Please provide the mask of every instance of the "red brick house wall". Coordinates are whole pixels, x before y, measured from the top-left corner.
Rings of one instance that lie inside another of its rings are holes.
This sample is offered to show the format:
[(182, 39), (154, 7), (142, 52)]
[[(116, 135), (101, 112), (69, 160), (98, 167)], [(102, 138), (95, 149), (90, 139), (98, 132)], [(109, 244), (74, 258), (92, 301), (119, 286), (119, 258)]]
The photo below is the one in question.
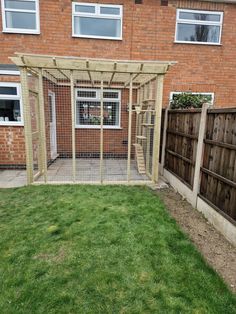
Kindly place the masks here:
[(0, 127), (0, 162), (2, 166), (7, 166), (12, 165), (20, 167), (24, 167), (25, 163), (25, 151), (24, 132), (23, 127), (8, 126), (6, 127)]
[[(56, 111), (57, 119), (57, 148), (59, 154), (67, 154), (71, 155), (72, 140), (71, 137), (71, 106), (70, 87), (58, 87), (56, 95), (56, 101), (57, 107)], [(128, 124), (128, 113), (127, 108), (129, 93), (127, 89), (121, 91), (121, 122), (120, 129), (108, 129), (104, 128), (104, 155), (114, 155), (118, 157), (127, 156)], [(80, 156), (99, 153), (100, 149), (100, 129), (94, 129), (84, 128), (86, 129), (76, 128), (75, 135), (76, 151), (78, 156)], [(135, 127), (136, 123), (135, 114), (133, 114), (132, 125), (132, 142), (135, 142)], [(134, 101), (136, 96), (134, 92)]]
[[(15, 167), (20, 167), (20, 168), (25, 166), (25, 151), (24, 130), (23, 126), (0, 126), (0, 167), (11, 167), (12, 164)], [(6, 76), (0, 75), (0, 82), (18, 82), (20, 77), (12, 76)]]
[[(73, 38), (71, 29), (72, 9), (71, 0), (40, 0), (40, 25), (41, 31), (40, 35), (7, 34), (1, 32), (1, 15), (0, 19), (0, 63), (10, 63), (9, 56), (13, 56), (15, 51), (29, 53), (62, 55), (116, 59), (147, 60), (171, 60), (179, 62), (169, 72), (166, 76), (164, 87), (164, 94), (163, 107), (168, 103), (170, 92), (177, 91), (208, 92), (216, 93), (214, 105), (218, 107), (235, 107), (236, 91), (235, 87), (236, 49), (235, 24), (236, 16), (236, 5), (230, 4), (188, 0), (169, 0), (167, 5), (161, 6), (161, 0), (143, 0), (143, 4), (135, 4), (134, 0), (102, 0), (98, 3), (123, 4), (123, 37), (121, 41), (110, 40)], [(202, 45), (174, 43), (176, 18), (176, 8), (211, 10), (224, 12), (224, 18), (221, 45)], [(18, 144), (15, 144), (15, 140), (10, 144), (5, 141), (0, 150), (0, 164), (8, 164), (14, 161), (19, 164), (24, 163), (24, 149), (19, 155), (16, 147), (23, 147), (23, 140), (17, 137), (23, 130), (17, 127), (0, 127), (1, 142), (7, 131), (12, 132)], [(117, 130), (107, 130), (103, 133), (107, 138), (107, 142), (114, 141), (114, 137), (118, 134)], [(18, 79), (0, 75), (0, 80), (6, 82)], [(86, 132), (86, 136), (95, 131), (85, 129), (80, 132)], [(58, 131), (60, 131), (60, 126), (58, 121)], [(123, 139), (124, 134), (120, 135)]]
[[(45, 115), (45, 125), (47, 142), (48, 162), (50, 159), (50, 124), (49, 126), (50, 117), (48, 101), (48, 95), (49, 91), (54, 92), (56, 97), (55, 99), (56, 105), (56, 118), (57, 140), (57, 150), (59, 155), (65, 157), (71, 157), (72, 153), (72, 142), (71, 127), (72, 123), (71, 118), (71, 95), (70, 86), (56, 86), (54, 83), (44, 80), (44, 93)], [(108, 129), (104, 128), (104, 156), (110, 156), (123, 157), (127, 156), (128, 146), (127, 147), (128, 133), (128, 116), (129, 114), (127, 108), (129, 96), (129, 89), (125, 89), (121, 91), (121, 100), (120, 104), (121, 112), (120, 118), (121, 124), (119, 129)], [(92, 157), (98, 155), (100, 150), (100, 129), (82, 128), (76, 128), (75, 135), (76, 151), (77, 157), (90, 156)], [(135, 142), (136, 118), (134, 113), (132, 116), (132, 142)], [(133, 103), (135, 103), (137, 96), (135, 91), (133, 91)]]

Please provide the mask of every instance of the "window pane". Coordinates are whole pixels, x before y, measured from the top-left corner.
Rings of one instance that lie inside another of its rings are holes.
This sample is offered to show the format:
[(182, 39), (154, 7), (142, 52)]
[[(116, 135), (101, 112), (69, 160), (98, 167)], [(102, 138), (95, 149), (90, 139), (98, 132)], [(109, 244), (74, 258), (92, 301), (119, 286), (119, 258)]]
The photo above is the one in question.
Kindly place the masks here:
[(77, 96), (81, 98), (96, 98), (96, 91), (88, 91), (84, 90), (80, 90), (77, 92)]
[(119, 97), (119, 96), (118, 92), (104, 92), (103, 95), (104, 98), (107, 98), (112, 99), (110, 98), (118, 99)]
[(118, 15), (120, 15), (120, 10), (119, 8), (107, 7), (100, 7), (100, 13), (103, 14)]
[(9, 121), (21, 122), (20, 104), (19, 100), (6, 100), (0, 99), (0, 123), (4, 121), (6, 122)]
[(34, 10), (36, 9), (35, 5), (35, 1), (25, 1), (9, 0), (5, 0), (5, 8), (11, 9), (15, 9), (30, 10)]
[(77, 124), (82, 125), (100, 125), (100, 102), (92, 102), (82, 101), (78, 101), (77, 104)]
[(184, 19), (200, 21), (209, 21), (220, 22), (221, 16), (217, 14), (212, 14), (196, 13), (184, 12), (180, 12), (179, 17), (179, 18)]
[(106, 102), (104, 104), (104, 122), (103, 120), (104, 125), (117, 126), (119, 125), (119, 105), (118, 103)]
[[(77, 105), (76, 120), (78, 125), (100, 125), (100, 102), (99, 102), (77, 101)], [(119, 104), (117, 103), (109, 102), (105, 102), (104, 105), (104, 122), (103, 120), (104, 125), (106, 125), (115, 126), (119, 124)]]
[(217, 43), (219, 42), (220, 32), (220, 27), (218, 26), (200, 25), (184, 24), (178, 23), (177, 40), (179, 41), (206, 42)]
[(75, 33), (79, 35), (97, 36), (110, 37), (120, 37), (121, 35), (121, 25), (120, 20), (107, 19), (99, 18), (76, 17), (75, 17)]
[(36, 17), (35, 13), (14, 12), (6, 12), (6, 27), (9, 28), (29, 29), (36, 29)]
[(91, 13), (95, 13), (95, 6), (78, 5), (77, 5), (75, 7), (75, 12)]
[(15, 87), (9, 87), (1, 86), (0, 89), (0, 94), (3, 95), (17, 95), (17, 88)]

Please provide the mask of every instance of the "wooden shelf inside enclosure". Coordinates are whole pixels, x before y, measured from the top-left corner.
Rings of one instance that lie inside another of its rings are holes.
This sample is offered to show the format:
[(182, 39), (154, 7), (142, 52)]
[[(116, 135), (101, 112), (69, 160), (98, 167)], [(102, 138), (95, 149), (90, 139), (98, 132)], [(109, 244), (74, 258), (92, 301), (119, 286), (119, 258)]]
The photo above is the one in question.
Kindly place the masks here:
[(154, 102), (157, 100), (153, 99), (145, 99), (141, 101), (143, 102), (141, 103), (145, 103), (145, 104), (150, 102)]
[(145, 140), (148, 139), (144, 136), (139, 135), (137, 136), (136, 137), (136, 138), (141, 140)]
[(147, 127), (153, 128), (154, 126), (154, 124), (143, 123), (142, 126)]

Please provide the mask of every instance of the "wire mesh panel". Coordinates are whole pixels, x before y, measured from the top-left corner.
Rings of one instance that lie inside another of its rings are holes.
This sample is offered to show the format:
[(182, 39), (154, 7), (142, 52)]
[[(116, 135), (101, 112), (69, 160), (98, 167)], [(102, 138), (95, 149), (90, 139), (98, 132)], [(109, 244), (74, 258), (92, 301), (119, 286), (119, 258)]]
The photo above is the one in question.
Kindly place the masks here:
[(153, 114), (151, 114), (151, 124), (149, 138), (150, 143), (149, 144), (150, 147), (149, 152), (149, 157), (148, 155), (149, 161), (149, 168), (146, 170), (149, 172), (150, 176), (152, 175), (153, 163), (153, 157), (154, 141), (154, 127), (153, 127), (155, 123), (155, 115)]
[(76, 155), (76, 181), (100, 182), (100, 112), (101, 111), (100, 104), (100, 92), (98, 88), (83, 87), (87, 83), (79, 81), (75, 88), (75, 123), (76, 133), (75, 137)]
[(137, 110), (136, 137), (136, 158), (139, 174), (142, 174), (142, 179), (152, 178), (152, 170), (153, 148), (153, 141), (155, 118), (155, 102), (156, 102), (154, 90), (155, 86), (153, 81), (148, 81), (139, 91), (139, 98), (138, 96), (139, 109)]
[[(140, 163), (150, 164), (147, 157), (150, 152), (150, 128), (146, 126), (150, 119), (150, 113), (145, 110), (140, 114), (138, 122), (135, 107), (137, 103), (137, 90), (130, 91), (130, 88), (118, 88), (111, 86), (102, 88), (100, 79), (95, 87), (91, 86), (88, 80), (78, 80), (79, 74), (73, 71), (72, 80), (70, 71), (46, 70), (43, 73), (43, 91), (45, 122), (47, 169), (47, 182), (111, 182), (116, 182), (148, 180), (147, 170), (140, 170)], [(128, 167), (128, 161), (129, 123), (131, 123), (130, 133), (130, 166)], [(129, 111), (130, 92), (132, 93), (131, 118), (129, 121)], [(140, 153), (134, 145), (140, 144), (143, 155), (140, 162)], [(137, 122), (141, 124), (141, 138), (137, 133)], [(73, 139), (74, 141), (74, 160), (73, 157)], [(130, 173), (128, 179), (128, 168)], [(42, 176), (39, 181), (43, 180)]]
[(41, 170), (40, 149), (40, 137), (39, 116), (39, 109), (38, 88), (38, 78), (28, 73), (27, 78), (29, 89), (29, 97), (30, 117), (31, 126), (30, 124), (31, 130), (32, 151), (33, 167), (33, 176), (35, 177), (39, 174)]
[(119, 89), (104, 89), (103, 96), (103, 126), (104, 130), (103, 133), (104, 137), (103, 152), (103, 173), (105, 181), (127, 181), (127, 163), (128, 131), (128, 125), (127, 98), (127, 89), (117, 90)]
[(44, 71), (43, 83), (45, 118), (45, 124), (47, 147), (47, 162), (48, 166), (47, 173), (47, 178), (48, 182), (52, 181), (67, 182), (73, 181), (72, 168), (72, 134), (71, 99), (70, 76), (70, 72), (65, 70), (64, 71), (52, 70), (50, 72)]

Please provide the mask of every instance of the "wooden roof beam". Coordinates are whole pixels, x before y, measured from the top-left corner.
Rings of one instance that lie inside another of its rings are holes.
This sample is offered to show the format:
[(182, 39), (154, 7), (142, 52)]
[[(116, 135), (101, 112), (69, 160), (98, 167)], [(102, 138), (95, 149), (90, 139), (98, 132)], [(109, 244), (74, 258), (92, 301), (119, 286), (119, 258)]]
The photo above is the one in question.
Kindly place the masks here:
[(109, 83), (109, 87), (110, 87), (116, 73), (117, 65), (116, 61), (114, 64), (114, 71), (111, 76)]
[[(140, 66), (140, 73), (135, 74), (132, 79), (133, 83), (135, 79), (141, 74), (142, 74), (144, 64), (142, 63)], [(128, 80), (128, 81), (124, 83), (124, 88), (126, 88), (130, 83), (131, 79)]]
[(53, 62), (55, 66), (59, 73), (63, 74), (61, 75), (63, 76), (68, 80), (70, 80), (70, 77), (68, 76), (58, 67), (57, 62), (55, 57), (53, 57)]
[(93, 88), (94, 86), (94, 81), (92, 77), (91, 72), (89, 69), (89, 62), (90, 61), (86, 60), (86, 68), (88, 69), (87, 72), (92, 85)]
[(32, 75), (38, 77), (39, 76), (39, 72), (37, 70), (27, 67), (27, 72), (28, 72)]
[(156, 79), (157, 75), (156, 75), (151, 78), (149, 78), (138, 86), (138, 88), (140, 88), (149, 83), (150, 82), (151, 82)]
[[(38, 55), (30, 55), (21, 54), (17, 57), (10, 58), (18, 67), (23, 66), (34, 67), (47, 69), (51, 69), (72, 70), (81, 71), (81, 72), (90, 70), (92, 72), (101, 72), (101, 71), (112, 74), (114, 71), (114, 63), (116, 62), (117, 66), (116, 73), (136, 74), (140, 73), (140, 65), (143, 63), (145, 66), (143, 70), (143, 74), (166, 74), (168, 65), (174, 65), (176, 62), (144, 61), (132, 61), (134, 60), (127, 61), (110, 61), (94, 59), (85, 59), (56, 57), (45, 57)], [(89, 69), (86, 68), (86, 60), (89, 60)], [(24, 56), (24, 64), (19, 56)], [(56, 58), (56, 64), (52, 61)]]
[(44, 74), (43, 76), (51, 81), (55, 84), (59, 83), (58, 82), (56, 77), (48, 71), (47, 70), (43, 70), (43, 75), (45, 72), (45, 76)]

